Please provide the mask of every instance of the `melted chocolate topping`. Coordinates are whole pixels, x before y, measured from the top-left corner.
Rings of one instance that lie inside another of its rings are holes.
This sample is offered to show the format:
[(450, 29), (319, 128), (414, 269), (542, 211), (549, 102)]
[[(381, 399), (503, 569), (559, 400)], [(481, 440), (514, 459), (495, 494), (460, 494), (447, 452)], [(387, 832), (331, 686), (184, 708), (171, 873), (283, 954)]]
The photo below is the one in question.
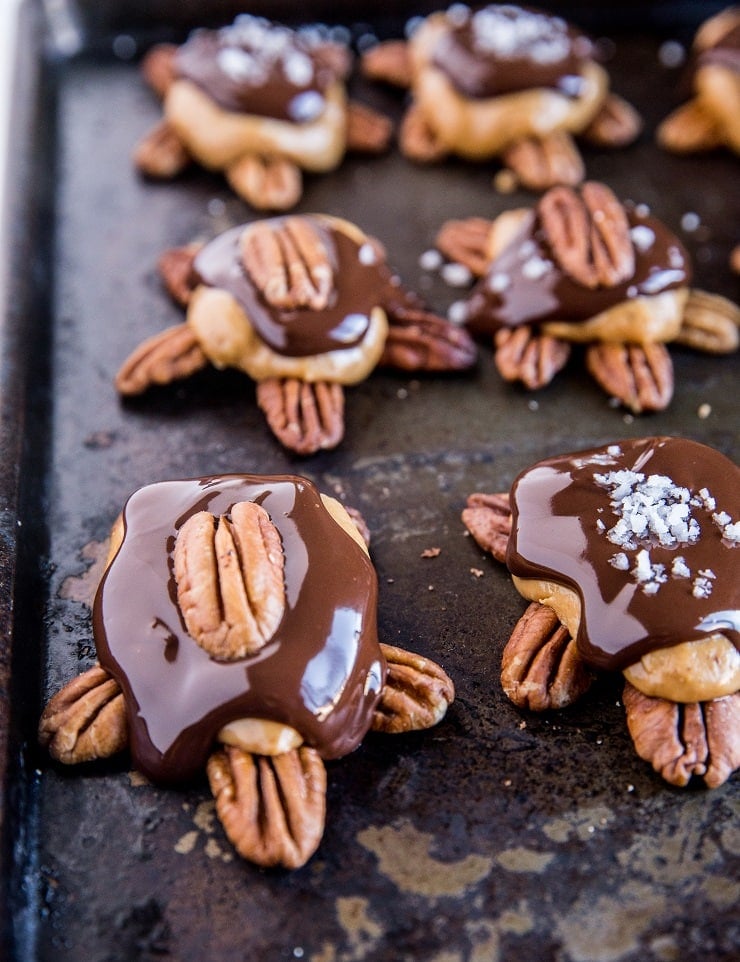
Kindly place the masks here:
[[(123, 510), (125, 532), (122, 545), (102, 579), (94, 603), (94, 629), (99, 662), (118, 680), (126, 699), (132, 756), (137, 768), (155, 781), (183, 781), (203, 769), (220, 727), (240, 717), (270, 719), (291, 725), (326, 759), (352, 752), (366, 733), (384, 681), (385, 666), (376, 635), (377, 578), (371, 560), (327, 512), (315, 487), (305, 479), (289, 476), (229, 475), (158, 483), (140, 489), (130, 497)], [(271, 641), (257, 655), (228, 663), (212, 659), (187, 633), (177, 603), (172, 558), (177, 531), (190, 516), (203, 509), (219, 516), (244, 499), (262, 504), (280, 533), (285, 554), (286, 612)]]
[(441, 35), (433, 52), (433, 63), (446, 74), (453, 86), (463, 95), (475, 99), (488, 98), (532, 88), (552, 88), (570, 97), (579, 96), (583, 83), (581, 73), (584, 62), (592, 58), (592, 47), (590, 41), (557, 17), (508, 5), (491, 5), (474, 12), (468, 11), (452, 18), (448, 15), (449, 29)]
[(310, 46), (297, 34), (286, 27), (273, 25), (257, 17), (242, 15), (229, 27), (218, 30), (196, 30), (176, 52), (176, 69), (179, 76), (194, 83), (226, 110), (299, 123), (315, 120), (325, 109), (325, 91), (337, 79), (325, 62), (315, 56)]
[(490, 265), (486, 274), (475, 286), (465, 306), (465, 324), (474, 335), (488, 335), (503, 327), (515, 327), (522, 324), (538, 324), (551, 320), (584, 321), (617, 304), (635, 297), (656, 294), (689, 284), (691, 279), (690, 258), (678, 238), (659, 221), (639, 208), (625, 204), (635, 252), (635, 270), (632, 278), (615, 286), (590, 289), (580, 284), (559, 268), (536, 215), (532, 214), (518, 235)]
[(600, 668), (622, 669), (650, 650), (700, 638), (719, 631), (740, 648), (740, 470), (719, 452), (692, 441), (667, 436), (626, 441), (582, 452), (543, 460), (520, 474), (512, 487), (513, 530), (506, 559), (510, 572), (522, 578), (549, 580), (576, 590), (583, 604), (577, 646), (584, 659)]
[(370, 313), (374, 307), (392, 302), (399, 280), (370, 241), (360, 246), (341, 231), (326, 226), (319, 220), (313, 220), (331, 257), (335, 281), (332, 298), (326, 308), (318, 311), (308, 308), (286, 310), (274, 307), (267, 303), (246, 272), (240, 253), (240, 240), (244, 226), (232, 228), (210, 242), (197, 255), (194, 265), (194, 273), (197, 282), (227, 290), (237, 300), (261, 339), (274, 351), (285, 356), (308, 356), (351, 347), (360, 343), (366, 334), (370, 323)]

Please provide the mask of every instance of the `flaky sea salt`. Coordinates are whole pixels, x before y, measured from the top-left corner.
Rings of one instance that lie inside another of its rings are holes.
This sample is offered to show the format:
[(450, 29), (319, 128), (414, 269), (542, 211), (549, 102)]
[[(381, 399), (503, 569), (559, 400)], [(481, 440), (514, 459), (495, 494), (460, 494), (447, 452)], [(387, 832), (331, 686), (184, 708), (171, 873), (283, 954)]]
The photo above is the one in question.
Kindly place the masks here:
[(446, 264), (441, 268), (440, 273), (441, 277), (449, 286), (458, 287), (465, 287), (472, 283), (473, 277), (469, 268), (463, 264), (455, 262), (451, 262)]

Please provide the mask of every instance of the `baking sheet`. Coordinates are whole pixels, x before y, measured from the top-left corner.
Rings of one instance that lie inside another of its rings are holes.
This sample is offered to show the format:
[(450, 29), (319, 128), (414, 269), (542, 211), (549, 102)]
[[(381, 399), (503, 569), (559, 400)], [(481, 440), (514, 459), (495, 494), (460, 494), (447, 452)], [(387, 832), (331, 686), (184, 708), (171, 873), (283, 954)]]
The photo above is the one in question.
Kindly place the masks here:
[[(182, 318), (161, 290), (154, 266), (160, 251), (255, 217), (216, 177), (195, 170), (169, 186), (144, 182), (130, 168), (130, 148), (159, 117), (158, 105), (139, 79), (131, 48), (193, 24), (192, 6), (105, 4), (72, 8), (75, 41), (60, 55), (39, 4), (22, 8), (8, 277), (3, 329), (2, 448), (2, 605), (3, 869), (6, 955), (17, 960), (298, 959), (325, 962), (365, 960), (622, 962), (737, 958), (738, 781), (714, 791), (670, 789), (635, 756), (626, 732), (617, 678), (605, 678), (573, 709), (537, 716), (514, 709), (497, 682), (500, 650), (524, 606), (502, 568), (476, 548), (458, 520), (468, 492), (506, 490), (517, 471), (540, 457), (637, 435), (678, 434), (706, 442), (738, 460), (737, 357), (713, 358), (675, 349), (676, 396), (668, 411), (640, 419), (615, 409), (575, 363), (534, 396), (500, 382), (486, 348), (473, 374), (435, 378), (377, 372), (347, 394), (347, 438), (338, 450), (301, 460), (279, 449), (255, 406), (253, 385), (239, 374), (210, 372), (121, 404), (110, 383), (121, 361), (142, 338)], [(392, 737), (370, 735), (355, 754), (329, 765), (327, 828), (317, 855), (297, 872), (262, 871), (235, 858), (215, 819), (205, 780), (179, 792), (140, 783), (122, 758), (69, 771), (53, 764), (34, 746), (37, 717), (46, 697), (93, 661), (89, 611), (75, 596), (90, 562), (83, 552), (103, 540), (128, 493), (153, 480), (235, 471), (303, 474), (363, 512), (372, 532), (372, 553), (380, 577), (380, 637), (440, 660), (457, 684), (457, 699), (443, 722), (431, 732)], [(615, 42), (610, 67), (614, 88), (643, 109), (647, 133), (625, 152), (583, 149), (589, 174), (650, 208), (678, 231), (696, 260), (696, 286), (739, 298), (739, 284), (726, 265), (740, 222), (737, 160), (722, 152), (697, 159), (660, 154), (649, 134), (676, 101), (677, 70), (661, 66), (657, 51), (676, 30), (627, 6), (599, 28)], [(495, 166), (455, 163), (420, 169), (393, 152), (379, 159), (351, 158), (332, 176), (309, 177), (299, 209), (346, 216), (381, 238), (402, 278), (441, 311), (461, 295), (418, 264), (444, 219), (496, 213), (533, 199), (525, 193), (503, 198), (490, 187)], [(354, 93), (399, 118), (404, 101), (399, 93), (358, 86)], [(699, 229), (679, 228), (686, 213), (699, 215)], [(393, 25), (379, 6), (384, 33)], [(620, 32), (631, 9), (632, 31)]]

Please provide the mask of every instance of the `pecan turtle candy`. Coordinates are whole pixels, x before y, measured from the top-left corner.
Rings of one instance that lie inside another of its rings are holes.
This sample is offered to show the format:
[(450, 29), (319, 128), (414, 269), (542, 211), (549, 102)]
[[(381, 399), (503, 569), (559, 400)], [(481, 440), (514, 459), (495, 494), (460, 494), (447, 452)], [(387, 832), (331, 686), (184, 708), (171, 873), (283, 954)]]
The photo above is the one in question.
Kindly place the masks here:
[(457, 3), (445, 12), (435, 12), (421, 21), (407, 41), (387, 41), (367, 50), (360, 63), (367, 76), (410, 88), (412, 100), (399, 132), (400, 150), (413, 161), (432, 162), (451, 154), (477, 161), (499, 158), (523, 186), (538, 191), (560, 183), (577, 184), (584, 178), (584, 163), (572, 135), (581, 135), (600, 146), (625, 146), (638, 136), (642, 122), (633, 107), (610, 91), (607, 71), (596, 62), (593, 43), (560, 18), (539, 11), (494, 3), (475, 10)]
[(661, 146), (674, 153), (689, 154), (725, 147), (740, 155), (740, 7), (732, 5), (703, 23), (695, 36), (691, 52), (691, 98), (671, 113), (658, 127), (656, 137)]
[(502, 685), (509, 698), (519, 707), (537, 711), (565, 707), (584, 694), (598, 671), (622, 671), (625, 679), (623, 699), (629, 730), (637, 753), (672, 785), (685, 786), (694, 776), (713, 788), (725, 782), (740, 764), (740, 469), (718, 451), (693, 441), (671, 437), (647, 437), (545, 459), (519, 473), (509, 494), (471, 494), (462, 520), (479, 545), (508, 566), (517, 590), (531, 603), (513, 631), (502, 655)]
[(404, 288), (386, 261), (381, 245), (348, 221), (324, 215), (285, 215), (230, 229), (202, 248), (195, 245), (167, 252), (159, 264), (172, 295), (187, 307), (187, 321), (144, 341), (123, 364), (115, 380), (122, 395), (139, 394), (152, 384), (164, 384), (189, 375), (207, 364), (240, 369), (257, 382), (257, 401), (279, 442), (300, 455), (337, 446), (344, 434), (344, 387), (361, 381), (379, 364), (412, 371), (448, 371), (469, 369), (476, 361), (476, 348), (468, 333), (425, 309), (419, 297)]
[(196, 30), (182, 46), (163, 44), (153, 47), (142, 62), (143, 77), (163, 100), (164, 119), (135, 147), (134, 162), (141, 172), (154, 178), (171, 179), (195, 161), (209, 170), (223, 171), (232, 189), (252, 206), (264, 210), (290, 210), (302, 195), (302, 171), (321, 173), (336, 169), (349, 149), (378, 154), (387, 148), (392, 131), (391, 121), (365, 105), (348, 101), (344, 80), (352, 65), (349, 49), (321, 28), (296, 30), (244, 13), (230, 26), (217, 30)]
[(585, 367), (605, 392), (636, 413), (664, 409), (670, 404), (674, 389), (673, 365), (666, 343), (673, 342), (705, 352), (725, 355), (736, 351), (740, 342), (740, 308), (725, 297), (691, 288), (692, 270), (689, 255), (677, 237), (643, 205), (620, 202), (609, 186), (589, 180), (580, 187), (557, 186), (547, 191), (532, 209), (519, 208), (506, 211), (491, 222), (481, 217), (444, 223), (435, 242), (445, 256), (465, 264), (480, 278), (467, 299), (455, 305), (455, 318), (477, 337), (493, 337), (496, 367), (503, 378), (532, 390), (545, 387), (569, 360), (573, 343), (585, 345)]
[(67, 765), (107, 757), (129, 746), (135, 767), (154, 782), (168, 784), (188, 780), (205, 768), (224, 829), (241, 856), (260, 865), (302, 866), (319, 846), (325, 822), (326, 759), (340, 758), (356, 748), (369, 730), (393, 733), (428, 728), (440, 721), (454, 697), (454, 684), (436, 662), (377, 641), (377, 577), (369, 555), (363, 520), (298, 476), (229, 475), (157, 483), (141, 488), (129, 498), (112, 531), (108, 561), (93, 604), (93, 628), (99, 663), (52, 696), (40, 719), (39, 737), (55, 759)]

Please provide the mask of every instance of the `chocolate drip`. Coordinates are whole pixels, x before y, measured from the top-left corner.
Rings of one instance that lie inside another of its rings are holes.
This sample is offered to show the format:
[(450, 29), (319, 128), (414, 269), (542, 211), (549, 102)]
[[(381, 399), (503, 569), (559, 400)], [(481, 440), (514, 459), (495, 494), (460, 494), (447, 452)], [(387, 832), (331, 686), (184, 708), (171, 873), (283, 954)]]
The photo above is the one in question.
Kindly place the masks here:
[(237, 300), (262, 340), (274, 351), (285, 356), (308, 356), (351, 347), (360, 343), (368, 331), (371, 309), (392, 300), (399, 281), (383, 258), (369, 241), (361, 246), (341, 231), (326, 226), (319, 220), (313, 220), (325, 246), (331, 253), (335, 283), (333, 295), (327, 307), (318, 311), (307, 308), (288, 310), (275, 308), (268, 304), (249, 278), (241, 258), (239, 244), (244, 227), (240, 226), (227, 231), (215, 239), (199, 252), (194, 265), (195, 281), (226, 290)]
[(315, 120), (325, 109), (325, 92), (335, 79), (333, 72), (294, 32), (285, 27), (272, 26), (254, 17), (245, 16), (223, 30), (197, 30), (176, 53), (177, 75), (194, 83), (226, 110), (272, 118), (297, 123)]
[[(231, 475), (153, 484), (138, 490), (126, 503), (123, 514), (125, 532), (122, 545), (100, 583), (94, 606), (94, 630), (99, 660), (121, 685), (126, 698), (132, 755), (136, 767), (156, 781), (183, 781), (203, 769), (220, 727), (240, 717), (270, 719), (293, 726), (327, 759), (352, 752), (366, 733), (384, 681), (385, 668), (376, 633), (377, 578), (367, 555), (327, 512), (315, 487), (304, 478)], [(280, 532), (285, 554), (286, 612), (272, 640), (255, 656), (228, 663), (213, 660), (187, 633), (177, 604), (172, 555), (177, 532), (188, 517), (203, 509), (220, 516), (244, 499), (261, 503)]]
[(439, 39), (433, 52), (433, 64), (444, 72), (454, 87), (463, 95), (475, 99), (488, 98), (534, 88), (550, 88), (572, 98), (579, 95), (583, 86), (582, 66), (592, 56), (592, 46), (589, 40), (559, 18), (517, 7), (492, 5), (469, 15), (460, 22), (453, 21)]
[(502, 327), (515, 327), (522, 324), (540, 324), (550, 320), (584, 321), (617, 304), (635, 297), (653, 295), (690, 284), (691, 277), (690, 258), (678, 238), (655, 218), (626, 204), (628, 222), (635, 238), (635, 270), (632, 278), (613, 287), (585, 288), (559, 268), (545, 237), (537, 216), (533, 213), (517, 236), (491, 264), (485, 276), (476, 285), (466, 303), (465, 324), (474, 335), (489, 335)]
[[(740, 648), (740, 542), (726, 538), (723, 525), (740, 520), (740, 470), (719, 452), (692, 441), (666, 436), (625, 441), (605, 447), (543, 460), (520, 474), (512, 487), (513, 531), (506, 556), (510, 572), (520, 578), (549, 580), (573, 589), (581, 598), (582, 610), (577, 645), (584, 659), (600, 668), (622, 669), (653, 649), (701, 638), (719, 631)], [(632, 549), (609, 539), (608, 534), (618, 520), (604, 476), (617, 471), (640, 472), (647, 476), (665, 476), (691, 494), (690, 511), (700, 530), (698, 541), (665, 546), (654, 536), (636, 536)], [(645, 550), (652, 569), (642, 566), (642, 581), (634, 574), (639, 552)], [(620, 567), (619, 553), (625, 554), (627, 567)]]

